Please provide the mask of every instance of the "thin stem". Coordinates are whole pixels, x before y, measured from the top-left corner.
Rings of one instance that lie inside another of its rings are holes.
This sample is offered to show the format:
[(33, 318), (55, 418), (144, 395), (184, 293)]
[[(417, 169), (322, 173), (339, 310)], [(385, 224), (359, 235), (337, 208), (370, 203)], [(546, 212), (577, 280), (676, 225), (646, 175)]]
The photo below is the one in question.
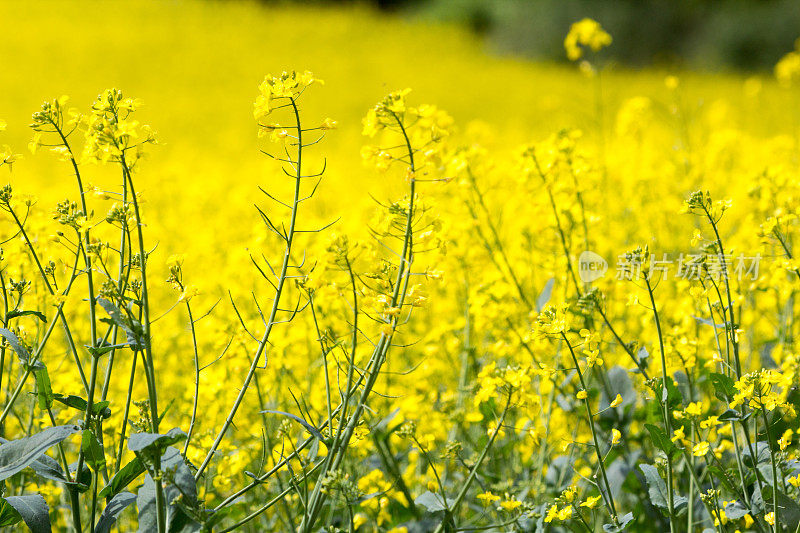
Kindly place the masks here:
[[(666, 432), (668, 436), (672, 435), (672, 428), (670, 420), (667, 379), (671, 379), (667, 372), (664, 342), (660, 321), (649, 274), (645, 274), (644, 278), (651, 304), (657, 331), (659, 341), (660, 357), (662, 369), (662, 397), (660, 401), (663, 405), (662, 413), (664, 420)], [(673, 469), (671, 457), (667, 453), (667, 478), (668, 508), (669, 515), (670, 531), (674, 533), (675, 523), (673, 477)]]
[[(610, 485), (604, 465), (604, 459), (602, 455), (598, 438), (588, 397), (588, 395), (583, 400), (594, 444), (594, 446), (602, 477), (605, 487), (605, 491), (600, 491), (603, 498), (608, 506), (610, 514), (614, 524), (618, 524), (618, 518), (614, 500)], [(568, 348), (574, 364), (583, 391), (588, 391), (574, 350), (565, 333), (561, 332), (561, 336)]]

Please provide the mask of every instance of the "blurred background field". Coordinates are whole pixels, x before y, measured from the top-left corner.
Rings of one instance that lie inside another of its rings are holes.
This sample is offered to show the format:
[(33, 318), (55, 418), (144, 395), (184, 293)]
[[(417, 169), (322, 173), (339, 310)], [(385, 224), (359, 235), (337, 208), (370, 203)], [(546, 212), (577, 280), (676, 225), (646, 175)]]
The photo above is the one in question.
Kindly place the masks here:
[[(367, 173), (360, 164), (361, 116), (386, 92), (411, 85), (416, 101), (438, 104), (452, 114), (463, 130), (475, 120), (489, 127), (496, 150), (513, 149), (520, 143), (538, 140), (563, 127), (578, 127), (595, 136), (594, 91), (576, 68), (563, 62), (562, 38), (583, 7), (596, 11), (601, 4), (566, 2), (556, 10), (554, 2), (485, 2), (484, 7), (497, 13), (493, 28), (502, 28), (502, 14), (516, 8), (513, 19), (527, 39), (537, 38), (553, 49), (545, 62), (530, 62), (520, 58), (491, 56), (492, 38), (484, 42), (464, 24), (434, 22), (469, 13), (468, 2), (412, 5), (390, 15), (369, 4), (325, 3), (309, 7), (292, 3), (190, 2), (114, 2), (98, 4), (70, 1), (0, 2), (3, 66), (0, 114), (9, 124), (2, 141), (21, 151), (30, 139), (29, 116), (44, 100), (64, 94), (71, 96), (71, 105), (84, 109), (104, 87), (118, 87), (145, 103), (139, 119), (155, 129), (162, 144), (151, 151), (140, 178), (153, 222), (169, 250), (191, 242), (194, 228), (185, 225), (201, 213), (212, 240), (233, 243), (245, 238), (255, 220), (249, 202), (256, 184), (268, 184), (273, 168), (259, 152), (251, 110), (257, 86), (264, 74), (289, 69), (310, 69), (327, 82), (326, 88), (305, 102), (309, 117), (334, 118), (340, 126), (325, 142), (324, 151), (330, 163), (321, 201), (314, 207), (324, 214), (338, 212), (345, 204), (353, 213), (372, 204), (367, 193), (379, 194), (388, 186)], [(730, 108), (729, 125), (761, 136), (792, 129), (789, 93), (778, 88), (768, 72), (741, 74), (680, 73), (686, 106), (706, 110), (715, 100), (724, 100)], [(663, 77), (676, 71), (660, 67), (639, 71), (615, 61), (603, 74), (603, 99), (609, 132), (621, 101), (645, 93), (655, 98), (663, 115), (671, 99)], [(49, 205), (72, 185), (64, 170), (48, 156), (28, 157), (15, 167), (15, 181)], [(624, 59), (629, 45), (615, 33), (612, 18), (609, 22), (615, 42), (609, 49)], [(559, 12), (546, 19), (537, 10), (548, 7)], [(103, 169), (96, 168), (94, 181), (102, 182)], [(498, 29), (507, 39), (517, 34)], [(551, 32), (540, 32), (545, 20)], [(754, 6), (780, 4), (755, 1)]]

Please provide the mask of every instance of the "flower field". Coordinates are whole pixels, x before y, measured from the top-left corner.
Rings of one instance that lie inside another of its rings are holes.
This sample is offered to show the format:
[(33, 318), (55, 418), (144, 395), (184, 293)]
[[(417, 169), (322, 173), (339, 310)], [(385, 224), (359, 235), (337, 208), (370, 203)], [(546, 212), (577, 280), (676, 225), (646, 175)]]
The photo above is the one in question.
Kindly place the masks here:
[(364, 7), (314, 8), (233, 2), (0, 3), (4, 81), (0, 95), (0, 410), (0, 526), (22, 531), (288, 531), (407, 532), (496, 531), (800, 531), (800, 356), (796, 342), (800, 261), (794, 257), (800, 199), (800, 42), (768, 73), (756, 75), (627, 69), (600, 59), (614, 38), (589, 18), (564, 29), (566, 65), (489, 56), (470, 35), (456, 28), (378, 14)]

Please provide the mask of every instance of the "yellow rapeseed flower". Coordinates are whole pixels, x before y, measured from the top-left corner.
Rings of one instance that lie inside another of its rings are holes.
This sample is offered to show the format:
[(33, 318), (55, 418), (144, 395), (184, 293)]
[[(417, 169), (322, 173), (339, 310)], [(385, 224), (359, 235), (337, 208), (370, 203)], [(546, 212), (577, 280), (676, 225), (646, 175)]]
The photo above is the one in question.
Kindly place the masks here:
[(570, 60), (575, 61), (581, 58), (583, 54), (583, 50), (580, 46), (586, 46), (595, 52), (611, 44), (612, 40), (611, 36), (605, 31), (597, 21), (589, 18), (585, 18), (572, 24), (568, 33), (564, 41), (564, 45), (567, 55)]

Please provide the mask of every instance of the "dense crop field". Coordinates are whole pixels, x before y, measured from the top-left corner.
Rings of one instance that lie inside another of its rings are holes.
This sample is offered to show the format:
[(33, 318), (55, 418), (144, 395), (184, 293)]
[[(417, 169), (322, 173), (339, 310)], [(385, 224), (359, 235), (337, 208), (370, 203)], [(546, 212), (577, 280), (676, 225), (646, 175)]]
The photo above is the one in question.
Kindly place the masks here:
[(800, 192), (800, 50), (790, 53), (771, 76), (630, 70), (595, 61), (594, 50), (614, 43), (588, 19), (563, 31), (572, 65), (542, 65), (486, 55), (470, 36), (456, 29), (400, 20), (359, 8), (268, 7), (246, 3), (0, 2), (3, 79), (0, 104), (0, 232), (0, 406), (1, 526), (37, 531), (409, 531), (798, 531), (800, 527), (798, 440), (798, 297), (800, 262), (793, 257)]

